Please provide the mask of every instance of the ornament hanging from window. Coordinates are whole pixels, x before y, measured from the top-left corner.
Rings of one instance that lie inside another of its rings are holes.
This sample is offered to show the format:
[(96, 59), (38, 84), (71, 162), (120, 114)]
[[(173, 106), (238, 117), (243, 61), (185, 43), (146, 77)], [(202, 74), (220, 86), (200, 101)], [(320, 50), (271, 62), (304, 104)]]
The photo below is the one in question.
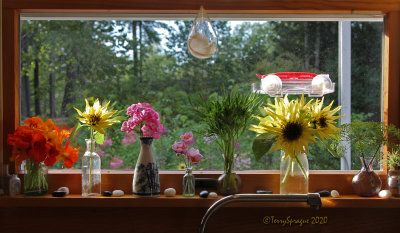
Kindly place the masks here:
[(194, 57), (202, 59), (208, 58), (212, 56), (217, 50), (218, 39), (215, 31), (211, 23), (211, 21), (203, 7), (204, 6), (200, 6), (200, 11), (197, 15), (194, 21), (189, 35), (187, 45), (188, 43), (188, 48), (190, 52)]

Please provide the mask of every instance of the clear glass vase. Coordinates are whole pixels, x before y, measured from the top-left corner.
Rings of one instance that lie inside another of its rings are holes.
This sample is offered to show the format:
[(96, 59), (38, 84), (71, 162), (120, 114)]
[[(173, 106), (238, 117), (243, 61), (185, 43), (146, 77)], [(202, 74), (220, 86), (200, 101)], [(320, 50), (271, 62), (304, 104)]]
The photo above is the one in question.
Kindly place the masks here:
[(360, 157), (362, 165), (362, 167), (360, 171), (353, 177), (352, 181), (352, 185), (354, 193), (360, 196), (365, 197), (369, 197), (376, 196), (379, 192), (381, 188), (382, 184), (381, 180), (378, 175), (374, 172), (373, 167), (373, 158), (366, 158)]
[(289, 156), (285, 156), (285, 152), (283, 150), (280, 165), (280, 194), (308, 194), (309, 178), (309, 167), (307, 155), (303, 153), (293, 158)]
[(400, 197), (400, 170), (390, 170), (388, 173), (388, 187), (390, 191), (394, 197)]
[(160, 184), (159, 177), (158, 168), (153, 155), (152, 151), (152, 147), (153, 137), (141, 137), (141, 149), (135, 168), (132, 187), (134, 195), (146, 197), (151, 196), (160, 196)]
[(82, 161), (82, 197), (95, 196), (101, 196), (101, 159), (99, 155), (95, 151), (95, 140), (86, 139), (87, 150), (83, 156)]
[(43, 162), (35, 163), (33, 159), (29, 159), (25, 161), (24, 172), (24, 194), (27, 196), (42, 196), (47, 194), (48, 190), (48, 183), (47, 178), (48, 170), (47, 166), (45, 166)]
[(182, 196), (187, 197), (194, 197), (195, 195), (195, 178), (193, 174), (192, 173), (192, 167), (188, 167), (186, 170), (186, 174), (183, 176), (182, 185)]
[(226, 196), (236, 194), (241, 192), (242, 186), (242, 182), (240, 177), (235, 171), (234, 163), (236, 155), (228, 156), (223, 155), (225, 161), (224, 166), (224, 173), (218, 178), (217, 187), (217, 192), (221, 195)]

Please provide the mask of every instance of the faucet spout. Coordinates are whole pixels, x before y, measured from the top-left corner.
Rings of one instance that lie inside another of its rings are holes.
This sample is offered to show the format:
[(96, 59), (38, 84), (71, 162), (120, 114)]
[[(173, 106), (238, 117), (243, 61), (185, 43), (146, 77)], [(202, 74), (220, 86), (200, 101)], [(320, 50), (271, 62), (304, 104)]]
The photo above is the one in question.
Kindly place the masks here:
[(318, 210), (322, 207), (322, 204), (320, 196), (318, 193), (310, 193), (308, 194), (288, 194), (290, 195), (284, 194), (236, 194), (225, 197), (217, 201), (208, 209), (206, 213), (203, 217), (199, 230), (200, 233), (204, 233), (206, 229), (207, 224), (210, 218), (214, 215), (217, 210), (226, 205), (230, 203), (237, 202), (305, 202), (309, 204), (311, 208)]

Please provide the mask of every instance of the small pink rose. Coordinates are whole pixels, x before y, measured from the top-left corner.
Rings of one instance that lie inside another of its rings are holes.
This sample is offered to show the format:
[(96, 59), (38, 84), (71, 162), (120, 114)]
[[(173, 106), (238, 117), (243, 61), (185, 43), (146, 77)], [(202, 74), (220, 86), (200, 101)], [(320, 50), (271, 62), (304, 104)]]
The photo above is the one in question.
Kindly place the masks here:
[(193, 164), (197, 164), (201, 162), (203, 156), (200, 153), (198, 149), (192, 148), (188, 151), (187, 156), (189, 161)]
[(172, 148), (176, 154), (186, 154), (187, 152), (187, 145), (185, 143), (181, 142), (175, 142), (172, 146)]
[(180, 137), (182, 141), (183, 142), (188, 145), (191, 145), (195, 143), (195, 139), (193, 133), (191, 132), (187, 132), (182, 135)]

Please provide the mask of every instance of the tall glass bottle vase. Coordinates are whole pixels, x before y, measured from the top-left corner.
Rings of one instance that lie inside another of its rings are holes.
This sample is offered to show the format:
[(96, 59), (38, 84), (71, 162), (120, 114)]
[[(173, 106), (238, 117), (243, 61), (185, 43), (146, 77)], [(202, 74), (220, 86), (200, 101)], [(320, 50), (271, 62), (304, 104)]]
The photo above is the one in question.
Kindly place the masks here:
[(101, 159), (99, 155), (95, 151), (95, 140), (87, 139), (86, 140), (87, 149), (82, 159), (82, 197), (95, 196), (101, 196)]
[(193, 174), (192, 173), (192, 167), (187, 167), (186, 169), (186, 173), (183, 177), (182, 184), (182, 195), (185, 197), (194, 197), (195, 195), (195, 178)]
[(29, 159), (25, 161), (24, 174), (24, 194), (27, 196), (42, 196), (47, 194), (48, 190), (48, 184), (47, 179), (48, 169), (44, 164), (43, 162), (37, 163), (35, 163), (33, 159)]
[(132, 187), (133, 189), (133, 194), (139, 196), (158, 196), (160, 193), (160, 185), (158, 169), (154, 157), (152, 153), (152, 147), (153, 137), (141, 137), (141, 149), (135, 168)]
[(304, 194), (308, 193), (309, 179), (309, 168), (308, 159), (306, 154), (302, 153), (294, 158), (292, 158), (289, 156), (285, 156), (285, 152), (282, 150), (282, 154), (280, 166), (280, 194)]
[(234, 159), (237, 155), (234, 155), (230, 158), (225, 158), (224, 168), (224, 172), (218, 179), (217, 188), (217, 192), (221, 195), (226, 196), (236, 194), (241, 192), (242, 186), (242, 182), (240, 176), (235, 172), (234, 165)]
[(381, 188), (382, 184), (382, 182), (379, 176), (374, 172), (373, 167), (373, 162), (374, 162), (372, 158), (366, 158), (360, 157), (362, 165), (362, 169), (353, 177), (352, 181), (352, 185), (354, 193), (360, 196), (365, 197), (370, 197), (374, 196), (378, 194)]

